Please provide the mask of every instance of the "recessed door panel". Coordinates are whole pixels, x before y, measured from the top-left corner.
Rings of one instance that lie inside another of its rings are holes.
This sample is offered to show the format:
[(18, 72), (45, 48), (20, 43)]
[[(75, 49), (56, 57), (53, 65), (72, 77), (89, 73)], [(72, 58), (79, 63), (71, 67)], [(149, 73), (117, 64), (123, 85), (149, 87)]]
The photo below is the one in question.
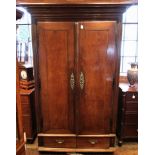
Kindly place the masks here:
[(38, 24), (39, 34), (39, 70), (41, 85), (40, 91), (41, 105), (42, 118), (43, 126), (43, 131), (51, 133), (68, 133), (74, 131), (74, 114), (73, 109), (74, 111), (73, 94), (74, 88), (73, 84), (71, 89), (70, 79), (72, 76), (72, 82), (74, 82), (74, 24), (70, 23), (65, 23), (43, 22)]
[(114, 30), (115, 22), (80, 22), (79, 25), (79, 53), (78, 58), (79, 58), (78, 62), (79, 90), (80, 96), (79, 94), (78, 112), (79, 110), (78, 127), (79, 134), (105, 134), (110, 132), (110, 123), (112, 111), (113, 101), (113, 84), (115, 68), (115, 57), (116, 53), (115, 44), (115, 32)]

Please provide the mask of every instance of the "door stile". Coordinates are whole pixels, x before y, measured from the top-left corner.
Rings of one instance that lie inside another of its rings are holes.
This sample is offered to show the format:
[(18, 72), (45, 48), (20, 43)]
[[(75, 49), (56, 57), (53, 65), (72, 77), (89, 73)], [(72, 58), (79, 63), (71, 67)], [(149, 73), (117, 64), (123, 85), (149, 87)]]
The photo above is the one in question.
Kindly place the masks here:
[(79, 28), (79, 24), (80, 23), (76, 22), (75, 21), (74, 26), (75, 42), (74, 46), (75, 44), (75, 76), (76, 74), (75, 78), (76, 82), (75, 93), (76, 91), (75, 96), (75, 121), (76, 135), (78, 135), (79, 128), (78, 123), (79, 125), (79, 106), (78, 108), (79, 100), (79, 93), (80, 95), (79, 85), (78, 80), (79, 82), (79, 75), (78, 77), (79, 73), (79, 31), (78, 26)]

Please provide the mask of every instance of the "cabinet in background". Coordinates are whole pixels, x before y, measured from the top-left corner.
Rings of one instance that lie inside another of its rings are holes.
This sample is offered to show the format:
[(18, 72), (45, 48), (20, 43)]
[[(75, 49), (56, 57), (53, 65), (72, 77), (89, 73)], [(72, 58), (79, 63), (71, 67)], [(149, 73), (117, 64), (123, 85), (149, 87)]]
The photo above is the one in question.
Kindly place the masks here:
[(138, 137), (138, 88), (137, 86), (133, 87), (129, 87), (129, 84), (121, 83), (119, 86), (119, 94), (118, 111), (118, 115), (117, 128), (118, 144), (121, 146), (124, 140), (125, 141), (129, 140), (132, 141), (137, 141)]
[(20, 89), (21, 102), (22, 108), (22, 113), (23, 125), (24, 131), (26, 134), (27, 143), (33, 143), (34, 140), (37, 134), (37, 129), (36, 118), (35, 101), (35, 88), (31, 88), (33, 89)]

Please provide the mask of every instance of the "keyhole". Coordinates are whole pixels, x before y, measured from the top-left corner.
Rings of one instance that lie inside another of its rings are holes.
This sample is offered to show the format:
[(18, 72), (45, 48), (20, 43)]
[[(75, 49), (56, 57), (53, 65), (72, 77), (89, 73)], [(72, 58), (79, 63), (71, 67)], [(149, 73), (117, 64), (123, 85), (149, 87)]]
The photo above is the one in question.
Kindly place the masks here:
[(79, 28), (84, 29), (84, 26), (82, 25), (79, 26), (81, 27)]

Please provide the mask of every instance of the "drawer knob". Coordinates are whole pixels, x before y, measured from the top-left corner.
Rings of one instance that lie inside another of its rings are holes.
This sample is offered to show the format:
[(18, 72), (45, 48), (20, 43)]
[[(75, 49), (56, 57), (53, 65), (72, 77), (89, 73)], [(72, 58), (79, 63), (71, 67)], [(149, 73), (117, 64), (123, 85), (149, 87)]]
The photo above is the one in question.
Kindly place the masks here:
[(57, 143), (60, 144), (64, 143), (64, 140), (56, 140)]
[(133, 93), (132, 98), (133, 99), (135, 99), (135, 95)]
[(89, 142), (93, 145), (97, 143), (99, 141), (95, 140), (89, 140)]

